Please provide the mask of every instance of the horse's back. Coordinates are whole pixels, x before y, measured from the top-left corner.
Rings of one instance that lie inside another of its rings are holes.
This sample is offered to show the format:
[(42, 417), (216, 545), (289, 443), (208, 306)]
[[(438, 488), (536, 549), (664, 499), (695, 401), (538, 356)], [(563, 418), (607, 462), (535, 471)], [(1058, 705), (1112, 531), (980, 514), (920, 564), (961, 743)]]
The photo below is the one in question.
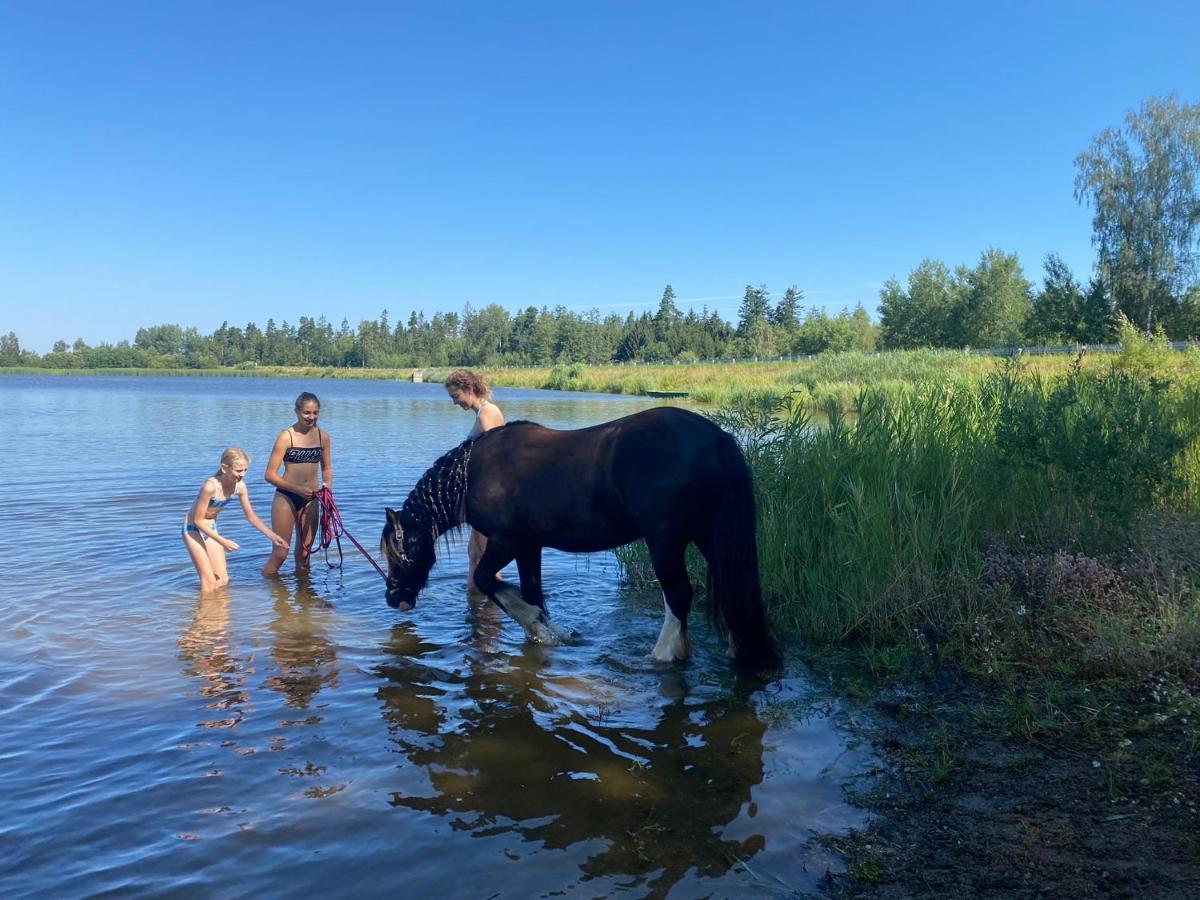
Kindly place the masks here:
[(653, 529), (708, 528), (722, 480), (721, 442), (729, 437), (705, 418), (678, 408), (658, 407), (585, 429), (558, 431), (531, 423), (513, 423), (488, 432), (479, 439), (471, 463), (477, 475), (470, 490), (469, 513), (482, 531), (516, 531), (549, 545), (569, 550), (602, 549), (631, 541)]
[(723, 456), (720, 445), (729, 437), (712, 422), (694, 413), (673, 407), (658, 407), (617, 421), (627, 423), (614, 447), (613, 472), (630, 507), (645, 516), (702, 518), (707, 516), (712, 507), (712, 498), (719, 489), (723, 473)]

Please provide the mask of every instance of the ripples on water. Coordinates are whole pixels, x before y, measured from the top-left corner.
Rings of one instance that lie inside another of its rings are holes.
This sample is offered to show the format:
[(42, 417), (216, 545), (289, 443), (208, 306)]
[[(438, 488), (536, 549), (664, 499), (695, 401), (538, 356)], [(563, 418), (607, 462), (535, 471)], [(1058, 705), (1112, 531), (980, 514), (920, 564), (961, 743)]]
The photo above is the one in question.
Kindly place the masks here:
[[(0, 680), (0, 890), (7, 896), (107, 893), (217, 895), (316, 893), (461, 897), (596, 896), (784, 896), (810, 891), (831, 861), (805, 845), (811, 833), (862, 824), (843, 800), (840, 783), (865, 765), (865, 749), (848, 749), (834, 704), (819, 700), (798, 673), (767, 684), (737, 681), (700, 612), (692, 616), (697, 657), (686, 666), (659, 667), (646, 658), (661, 623), (661, 599), (618, 591), (618, 566), (608, 553), (579, 558), (547, 551), (545, 569), (551, 614), (581, 637), (575, 644), (542, 649), (495, 609), (466, 602), (464, 542), (447, 545), (415, 612), (400, 616), (385, 606), (379, 575), (347, 546), (346, 566), (266, 581), (257, 574), (269, 547), (234, 508), (221, 515), (222, 531), (243, 545), (230, 559), (231, 586), (203, 598), (177, 533), (183, 513), (227, 444), (251, 453), (250, 497), (266, 519), (271, 490), (258, 479), (298, 391), (316, 388), (334, 445), (335, 487), (346, 525), (368, 549), (377, 545), (383, 505), (398, 505), (424, 467), (467, 433), (471, 418), (450, 405), (439, 386), (386, 382), (200, 378), (0, 378), (0, 396), (15, 425), (7, 446), (21, 473), (3, 498)], [(644, 408), (641, 400), (501, 390), (498, 399), (507, 416), (576, 428)]]

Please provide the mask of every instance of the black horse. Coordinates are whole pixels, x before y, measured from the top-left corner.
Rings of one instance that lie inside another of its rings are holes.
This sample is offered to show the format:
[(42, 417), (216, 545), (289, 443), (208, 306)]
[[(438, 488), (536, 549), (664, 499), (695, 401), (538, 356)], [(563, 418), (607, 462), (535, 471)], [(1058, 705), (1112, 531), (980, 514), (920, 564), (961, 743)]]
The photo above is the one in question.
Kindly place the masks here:
[[(542, 547), (572, 552), (601, 552), (644, 537), (667, 606), (664, 623), (651, 657), (662, 662), (690, 656), (687, 622), (694, 592), (684, 563), (687, 544), (695, 543), (708, 562), (711, 596), (729, 628), (730, 652), (740, 666), (756, 670), (778, 666), (780, 658), (766, 626), (758, 573), (753, 489), (750, 472), (734, 439), (707, 419), (682, 409), (659, 407), (578, 431), (555, 431), (530, 422), (513, 422), (466, 442), (444, 455), (421, 477), (399, 511), (388, 509), (380, 550), (388, 562), (387, 603), (402, 610), (412, 609), (434, 563), (437, 536), (466, 522), (489, 538), (474, 575), (476, 586), (522, 624), (531, 640), (554, 641), (557, 637), (546, 612), (541, 579)], [(496, 578), (498, 571), (516, 559), (521, 591)]]

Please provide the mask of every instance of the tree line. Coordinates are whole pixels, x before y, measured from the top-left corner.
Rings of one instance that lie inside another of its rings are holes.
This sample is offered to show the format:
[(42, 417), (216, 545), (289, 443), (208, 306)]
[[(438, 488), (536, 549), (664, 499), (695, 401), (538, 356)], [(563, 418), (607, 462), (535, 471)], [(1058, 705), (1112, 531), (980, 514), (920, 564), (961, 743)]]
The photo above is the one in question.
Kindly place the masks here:
[(679, 361), (921, 347), (997, 347), (1108, 342), (1121, 318), (1178, 340), (1200, 337), (1200, 189), (1200, 104), (1186, 105), (1173, 95), (1151, 98), (1127, 115), (1122, 127), (1103, 130), (1076, 159), (1075, 199), (1092, 208), (1096, 269), (1084, 285), (1055, 253), (1046, 257), (1039, 287), (1027, 279), (1018, 256), (993, 247), (984, 251), (974, 268), (927, 258), (909, 273), (905, 283), (890, 278), (879, 293), (879, 321), (874, 323), (862, 305), (831, 315), (819, 307), (805, 307), (803, 292), (793, 285), (775, 300), (765, 285), (746, 286), (735, 324), (706, 309), (681, 311), (673, 287), (667, 284), (655, 312), (621, 315), (532, 306), (513, 314), (496, 304), (427, 316), (421, 311), (393, 324), (387, 311), (354, 327), (344, 318), (336, 329), (325, 316), (239, 327), (225, 322), (209, 336), (173, 323), (140, 328), (133, 340), (91, 347), (81, 339), (59, 342), (43, 356), (21, 348), (15, 332), (0, 335), (0, 366), (163, 368), (274, 365), (390, 367), (585, 364)]
[(268, 320), (264, 329), (252, 322), (240, 327), (226, 322), (209, 335), (174, 323), (139, 328), (133, 340), (91, 347), (81, 339), (59, 342), (43, 356), (21, 348), (15, 333), (0, 336), (0, 365), (72, 369), (118, 367), (149, 368), (206, 368), (261, 365), (394, 368), (434, 366), (546, 366), (558, 363), (685, 362), (733, 356), (770, 356), (819, 353), (828, 350), (874, 349), (879, 330), (861, 306), (832, 315), (819, 308), (803, 308), (801, 291), (791, 287), (775, 302), (765, 286), (747, 286), (736, 326), (707, 309), (681, 311), (673, 287), (668, 284), (654, 313), (601, 316), (596, 308), (582, 314), (564, 307), (528, 307), (514, 315), (495, 303), (476, 310), (469, 303), (461, 313), (438, 312), (428, 319), (423, 312), (413, 311), (406, 320), (392, 321), (386, 309), (376, 320), (363, 320), (353, 328), (345, 318), (336, 329), (326, 317), (300, 316), (296, 324)]

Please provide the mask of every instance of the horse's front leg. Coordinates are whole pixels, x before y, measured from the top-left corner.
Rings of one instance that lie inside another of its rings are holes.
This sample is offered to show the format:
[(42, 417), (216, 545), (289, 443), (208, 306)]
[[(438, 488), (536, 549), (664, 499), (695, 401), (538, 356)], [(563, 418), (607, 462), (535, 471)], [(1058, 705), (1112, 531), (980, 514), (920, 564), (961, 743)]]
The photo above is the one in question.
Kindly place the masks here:
[(536, 547), (531, 549), (525, 549), (518, 552), (515, 557), (517, 565), (521, 590), (526, 601), (541, 608), (543, 614), (547, 616), (541, 574), (541, 565), (542, 547)]
[[(528, 553), (516, 554), (502, 541), (491, 538), (476, 567), (474, 579), (476, 587), (495, 602), (522, 626), (530, 640), (541, 643), (557, 643), (560, 637), (549, 623), (545, 610), (540, 577), (540, 548), (534, 551), (532, 569)], [(496, 579), (496, 573), (515, 558), (517, 559), (522, 589)], [(526, 574), (534, 569), (537, 573), (527, 581)], [(523, 591), (528, 591), (528, 598), (523, 595)]]

